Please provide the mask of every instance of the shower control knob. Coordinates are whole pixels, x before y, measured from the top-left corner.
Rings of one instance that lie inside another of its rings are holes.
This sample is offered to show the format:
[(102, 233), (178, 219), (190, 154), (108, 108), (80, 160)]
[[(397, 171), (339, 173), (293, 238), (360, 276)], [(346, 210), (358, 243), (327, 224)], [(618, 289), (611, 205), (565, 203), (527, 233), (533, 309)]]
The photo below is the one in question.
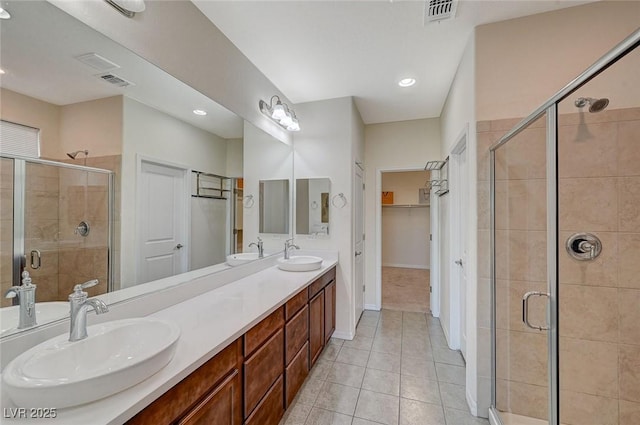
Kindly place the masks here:
[(566, 243), (566, 249), (570, 256), (575, 259), (581, 261), (587, 261), (592, 260), (598, 257), (602, 250), (602, 244), (598, 237), (589, 233), (579, 233), (571, 236)]

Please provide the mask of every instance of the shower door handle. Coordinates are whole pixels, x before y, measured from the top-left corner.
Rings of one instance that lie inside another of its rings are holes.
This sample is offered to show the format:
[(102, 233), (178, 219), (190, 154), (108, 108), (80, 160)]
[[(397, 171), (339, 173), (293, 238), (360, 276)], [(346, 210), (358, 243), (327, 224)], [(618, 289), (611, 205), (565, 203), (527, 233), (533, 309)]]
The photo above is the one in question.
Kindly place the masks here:
[(31, 263), (30, 265), (32, 269), (39, 269), (41, 266), (41, 254), (39, 250), (35, 249), (30, 252), (30, 259)]
[(550, 329), (548, 326), (538, 326), (532, 325), (529, 321), (529, 309), (528, 305), (530, 296), (539, 296), (549, 298), (550, 294), (542, 292), (536, 291), (526, 292), (523, 298), (523, 321), (527, 327), (541, 331)]

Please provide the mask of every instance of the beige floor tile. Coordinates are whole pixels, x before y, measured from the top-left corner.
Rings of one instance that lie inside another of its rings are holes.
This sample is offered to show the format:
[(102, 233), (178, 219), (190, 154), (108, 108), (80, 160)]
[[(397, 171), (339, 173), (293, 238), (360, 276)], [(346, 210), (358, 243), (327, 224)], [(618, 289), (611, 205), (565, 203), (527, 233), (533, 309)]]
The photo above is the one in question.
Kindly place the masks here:
[(375, 336), (377, 327), (373, 326), (368, 326), (360, 324), (357, 328), (356, 331), (356, 336), (360, 336), (372, 338)]
[(424, 341), (408, 338), (403, 338), (402, 347), (402, 354), (404, 355), (416, 357), (422, 357), (432, 359), (433, 357), (430, 341)]
[(376, 422), (360, 418), (354, 417), (353, 420), (352, 425), (379, 425), (380, 423), (381, 422)]
[(488, 425), (489, 423), (488, 419), (475, 417), (467, 410), (460, 410), (449, 408), (445, 408), (445, 415), (447, 424), (462, 425)]
[(400, 425), (442, 425), (446, 423), (442, 406), (418, 401), (401, 398), (400, 403)]
[(370, 355), (368, 360), (367, 367), (373, 369), (396, 373), (400, 373), (401, 360), (401, 356), (398, 354), (383, 353), (372, 351)]
[(307, 418), (313, 406), (295, 402), (286, 411), (284, 416), (280, 422), (280, 425), (304, 425)]
[(448, 407), (456, 409), (464, 410), (468, 409), (467, 401), (466, 400), (465, 387), (461, 385), (457, 385), (448, 383), (440, 382), (439, 384), (441, 397), (442, 401), (444, 407)]
[(465, 366), (463, 358), (459, 350), (451, 350), (447, 348), (443, 347), (436, 347), (432, 348), (434, 361), (438, 363), (444, 363), (452, 365), (461, 366)]
[(361, 388), (365, 371), (365, 367), (351, 365), (337, 362), (332, 365), (326, 379), (327, 381), (340, 384), (357, 388)]
[(366, 310), (365, 312), (358, 323), (358, 326), (366, 326), (375, 327), (377, 326), (379, 321), (379, 317), (373, 317), (369, 315), (365, 316)]
[(369, 310), (365, 310), (362, 315), (363, 318), (375, 318), (376, 320), (380, 318), (381, 316), (381, 311)]
[(435, 366), (438, 382), (444, 382), (451, 383), (459, 385), (465, 385), (466, 379), (466, 374), (465, 367), (451, 365), (440, 363), (436, 363)]
[(327, 410), (352, 416), (354, 414), (360, 391), (359, 389), (329, 382), (325, 382), (315, 402), (314, 407), (318, 407)]
[(368, 361), (370, 351), (366, 350), (361, 350), (343, 347), (337, 357), (336, 362), (344, 363), (354, 365), (365, 367)]
[(329, 345), (335, 345), (341, 347), (343, 344), (345, 340), (333, 337), (329, 339)]
[(310, 372), (310, 379), (326, 380), (327, 376), (333, 365), (333, 362), (331, 361), (319, 359), (312, 368)]
[(341, 348), (342, 347), (334, 344), (329, 344), (327, 345), (326, 345), (320, 357), (320, 360), (329, 361), (335, 361), (338, 355)]
[(402, 341), (400, 337), (384, 337), (376, 336), (373, 341), (371, 348), (371, 351), (393, 354), (400, 354), (402, 351)]
[(364, 336), (356, 335), (352, 341), (346, 340), (343, 344), (343, 348), (349, 348), (365, 350), (371, 350), (373, 341), (373, 337), (368, 337)]
[(407, 356), (402, 356), (401, 361), (401, 374), (406, 375), (415, 376), (431, 380), (437, 380), (437, 376), (435, 366), (433, 362), (427, 359)]
[(361, 390), (355, 413), (356, 417), (379, 422), (386, 425), (397, 425), (399, 414), (399, 397), (365, 390)]
[(352, 416), (330, 411), (314, 407), (310, 412), (307, 418), (305, 425), (351, 425), (352, 421)]
[(362, 384), (362, 389), (397, 396), (400, 394), (400, 374), (398, 373), (389, 372), (373, 369), (366, 369), (366, 370)]
[(317, 379), (315, 379), (308, 377), (299, 391), (296, 399), (296, 403), (300, 404), (313, 405), (315, 402), (324, 385), (325, 381)]
[(414, 400), (435, 404), (442, 404), (438, 383), (437, 381), (432, 381), (422, 378), (407, 375), (403, 375), (401, 379), (401, 397)]

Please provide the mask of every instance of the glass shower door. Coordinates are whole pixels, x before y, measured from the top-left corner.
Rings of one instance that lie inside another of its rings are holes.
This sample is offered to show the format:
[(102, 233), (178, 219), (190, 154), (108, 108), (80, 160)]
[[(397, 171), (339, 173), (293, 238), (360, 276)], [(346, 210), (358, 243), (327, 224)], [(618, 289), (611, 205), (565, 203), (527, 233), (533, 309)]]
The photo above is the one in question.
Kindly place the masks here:
[[(547, 141), (546, 114), (544, 114), (494, 151), (492, 184), (494, 205), (493, 239), (495, 258), (493, 265), (494, 287), (494, 300), (495, 406), (504, 424), (542, 424), (549, 423), (550, 414), (549, 343), (547, 312), (548, 299), (547, 266)], [(527, 299), (525, 306), (522, 299)]]

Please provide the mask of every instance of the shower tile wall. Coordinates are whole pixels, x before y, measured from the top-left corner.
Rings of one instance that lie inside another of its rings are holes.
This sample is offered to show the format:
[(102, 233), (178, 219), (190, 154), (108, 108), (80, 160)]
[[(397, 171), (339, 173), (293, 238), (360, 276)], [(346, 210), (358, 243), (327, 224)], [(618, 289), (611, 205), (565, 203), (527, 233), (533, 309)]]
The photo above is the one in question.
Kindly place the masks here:
[[(12, 257), (13, 235), (13, 166), (11, 160), (4, 159), (0, 159), (0, 290), (3, 295), (12, 285)], [(3, 297), (0, 306), (11, 305), (11, 300)]]
[[(559, 197), (560, 351), (561, 423), (569, 425), (638, 425), (640, 419), (640, 108), (607, 111), (597, 114), (568, 114), (559, 116)], [(522, 415), (547, 419), (547, 350), (546, 333), (524, 328), (521, 319), (521, 298), (525, 291), (546, 290), (545, 205), (544, 122), (539, 120), (512, 146), (498, 151), (496, 176), (497, 258), (497, 282), (498, 408)], [(520, 120), (480, 121), (477, 126), (478, 149), (479, 257), (479, 335), (490, 335), (489, 166), (488, 148)], [(603, 253), (594, 262), (579, 262), (569, 258), (564, 246), (566, 240), (573, 232), (594, 232), (603, 242)], [(479, 370), (482, 377), (490, 377), (490, 362), (486, 348), (480, 355)], [(531, 321), (538, 324), (545, 319), (539, 300), (532, 299)]]

